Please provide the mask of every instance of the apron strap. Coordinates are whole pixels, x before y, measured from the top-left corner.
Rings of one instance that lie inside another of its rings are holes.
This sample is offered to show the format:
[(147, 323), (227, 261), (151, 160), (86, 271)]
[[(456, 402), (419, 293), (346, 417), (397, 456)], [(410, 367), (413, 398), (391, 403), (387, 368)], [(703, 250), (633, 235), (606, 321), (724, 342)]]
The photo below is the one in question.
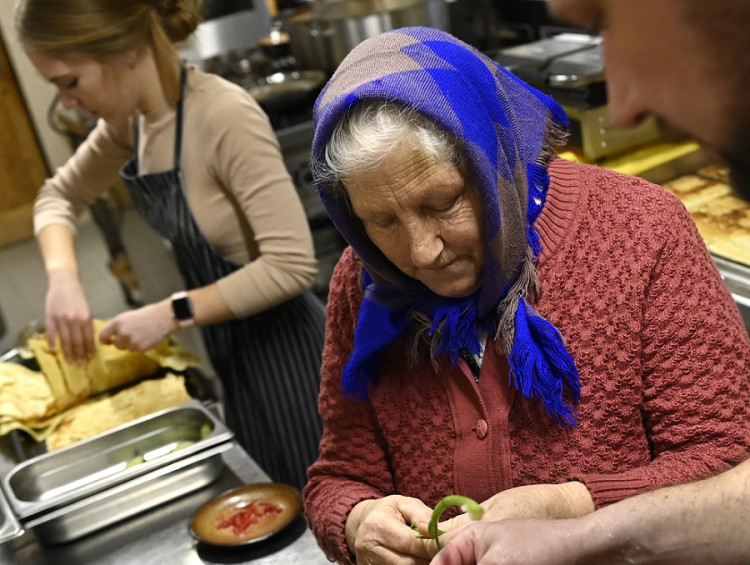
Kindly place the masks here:
[(186, 75), (187, 71), (185, 66), (181, 64), (180, 75), (180, 87), (181, 91), (176, 110), (175, 137), (175, 143), (174, 166), (175, 170), (180, 170), (183, 124), (183, 113), (184, 102), (187, 86), (187, 79)]

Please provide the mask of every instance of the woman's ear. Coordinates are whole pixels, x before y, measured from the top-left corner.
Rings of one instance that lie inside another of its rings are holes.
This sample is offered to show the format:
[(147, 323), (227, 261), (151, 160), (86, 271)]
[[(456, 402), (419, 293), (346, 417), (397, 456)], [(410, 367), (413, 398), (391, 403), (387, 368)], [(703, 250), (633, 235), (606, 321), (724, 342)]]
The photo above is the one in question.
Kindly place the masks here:
[(138, 59), (138, 52), (134, 49), (125, 52), (125, 62), (129, 69), (133, 69), (135, 66)]

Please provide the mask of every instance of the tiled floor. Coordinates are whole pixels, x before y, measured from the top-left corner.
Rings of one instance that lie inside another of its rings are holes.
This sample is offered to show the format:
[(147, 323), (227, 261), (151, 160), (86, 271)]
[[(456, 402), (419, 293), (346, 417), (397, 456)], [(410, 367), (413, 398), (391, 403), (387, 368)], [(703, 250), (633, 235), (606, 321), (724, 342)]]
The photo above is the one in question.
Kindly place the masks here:
[[(33, 239), (0, 248), (0, 308), (7, 329), (0, 339), (0, 354), (13, 347), (19, 333), (31, 324), (43, 324), (46, 287), (46, 278), (37, 242)], [(158, 300), (182, 288), (182, 282), (167, 246), (131, 208), (122, 212), (121, 225), (122, 238), (138, 279), (142, 298), (146, 303)], [(80, 271), (94, 317), (105, 319), (129, 308), (119, 282), (108, 269), (109, 257), (105, 241), (97, 226), (86, 216), (79, 225), (78, 252)], [(178, 334), (184, 346), (205, 361), (205, 353), (197, 330), (189, 330)]]

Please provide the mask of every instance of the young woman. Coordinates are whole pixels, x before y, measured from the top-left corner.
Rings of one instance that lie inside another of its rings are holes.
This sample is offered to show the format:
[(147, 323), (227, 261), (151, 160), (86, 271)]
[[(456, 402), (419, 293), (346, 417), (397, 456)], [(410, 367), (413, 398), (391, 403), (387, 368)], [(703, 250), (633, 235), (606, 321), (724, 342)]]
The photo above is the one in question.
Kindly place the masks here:
[(93, 352), (92, 316), (78, 274), (75, 247), (75, 218), (120, 174), (130, 189), (136, 210), (171, 244), (188, 291), (113, 317), (98, 337), (121, 348), (143, 350), (184, 327), (200, 326), (213, 367), (221, 380), (227, 422), (242, 445), (274, 479), (302, 487), (307, 466), (316, 456), (321, 426), (316, 406), (325, 313), (322, 304), (310, 291), (316, 271), (312, 242), (303, 208), (282, 160), (279, 146), (268, 120), (256, 102), (239, 86), (181, 63), (173, 43), (186, 39), (199, 25), (200, 4), (186, 0), (22, 0), (16, 8), (18, 37), (39, 73), (58, 88), (64, 105), (81, 107), (99, 118), (98, 124), (68, 163), (43, 185), (36, 201), (34, 221), (48, 276), (46, 330), (52, 348), (58, 339), (66, 358), (82, 361)]

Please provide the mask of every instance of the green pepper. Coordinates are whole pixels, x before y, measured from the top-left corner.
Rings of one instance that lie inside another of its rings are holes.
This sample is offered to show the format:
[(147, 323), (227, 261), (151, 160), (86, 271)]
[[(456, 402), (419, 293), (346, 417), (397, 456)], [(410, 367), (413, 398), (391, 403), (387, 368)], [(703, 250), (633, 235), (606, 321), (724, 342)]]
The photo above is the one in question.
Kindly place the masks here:
[[(439, 519), (443, 512), (450, 506), (459, 506), (461, 510), (469, 514), (470, 518), (474, 520), (479, 520), (483, 516), (484, 510), (479, 504), (472, 499), (468, 497), (457, 495), (448, 495), (439, 501), (432, 513), (431, 519), (428, 525), (428, 532), (430, 537), (435, 540), (438, 550), (442, 548), (439, 538), (444, 532), (438, 528)], [(411, 524), (412, 529), (417, 530), (416, 524)], [(425, 536), (419, 535), (416, 537), (425, 539)]]

